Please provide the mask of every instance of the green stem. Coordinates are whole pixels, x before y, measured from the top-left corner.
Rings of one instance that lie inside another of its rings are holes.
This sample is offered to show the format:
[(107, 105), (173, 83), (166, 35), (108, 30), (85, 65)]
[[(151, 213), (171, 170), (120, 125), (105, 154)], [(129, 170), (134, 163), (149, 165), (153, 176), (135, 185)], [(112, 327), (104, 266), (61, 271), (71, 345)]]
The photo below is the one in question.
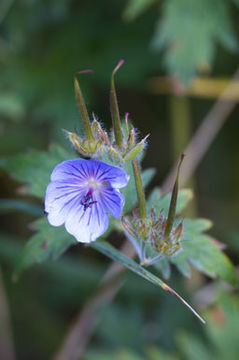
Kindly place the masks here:
[(142, 181), (140, 167), (138, 160), (135, 158), (136, 159), (132, 160), (132, 163), (134, 174), (136, 189), (138, 198), (140, 213), (141, 220), (146, 218), (146, 206), (145, 195)]
[(116, 144), (117, 146), (121, 146), (123, 143), (123, 135), (121, 127), (120, 115), (118, 105), (116, 92), (114, 80), (114, 76), (120, 67), (124, 62), (124, 60), (120, 60), (116, 67), (115, 68), (112, 73), (111, 80), (110, 100), (110, 104), (111, 114), (113, 125), (114, 132)]
[[(79, 108), (81, 116), (83, 123), (85, 133), (87, 138), (92, 141), (94, 140), (94, 138), (91, 130), (90, 121), (87, 110), (82, 92), (77, 79), (76, 76), (74, 80), (75, 91)], [(86, 71), (79, 72), (76, 74), (79, 74), (87, 72), (91, 72), (90, 70), (86, 70)]]
[(178, 182), (181, 165), (184, 158), (184, 154), (181, 154), (181, 155), (177, 170), (176, 178), (172, 193), (170, 204), (167, 221), (166, 228), (164, 234), (164, 240), (166, 241), (168, 239), (171, 232), (173, 226), (176, 213), (176, 209), (178, 192)]

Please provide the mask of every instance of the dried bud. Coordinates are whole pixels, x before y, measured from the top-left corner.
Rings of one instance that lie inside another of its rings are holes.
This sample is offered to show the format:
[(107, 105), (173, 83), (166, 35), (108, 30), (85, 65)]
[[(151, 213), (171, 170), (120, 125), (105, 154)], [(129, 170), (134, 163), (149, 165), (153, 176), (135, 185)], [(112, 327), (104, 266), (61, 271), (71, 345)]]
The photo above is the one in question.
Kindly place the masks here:
[(66, 134), (73, 145), (77, 151), (79, 151), (82, 155), (86, 156), (88, 155), (88, 151), (82, 146), (82, 141), (80, 137), (76, 134), (68, 131), (64, 129), (63, 130)]
[(180, 223), (175, 229), (173, 233), (173, 237), (175, 241), (175, 242), (179, 242), (182, 237), (183, 233), (183, 222), (180, 222)]
[(130, 149), (134, 146), (135, 142), (135, 130), (136, 129), (132, 128), (129, 134), (128, 140), (127, 144), (129, 149)]
[(135, 232), (132, 226), (129, 221), (126, 217), (122, 217), (121, 221), (122, 225), (126, 231), (126, 232), (130, 234), (131, 236), (136, 237), (137, 234)]

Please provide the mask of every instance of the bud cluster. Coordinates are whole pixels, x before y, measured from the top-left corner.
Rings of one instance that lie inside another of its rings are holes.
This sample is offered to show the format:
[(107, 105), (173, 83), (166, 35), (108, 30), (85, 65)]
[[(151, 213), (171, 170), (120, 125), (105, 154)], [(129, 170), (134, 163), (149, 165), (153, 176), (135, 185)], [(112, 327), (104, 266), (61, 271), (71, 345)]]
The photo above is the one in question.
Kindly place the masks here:
[[(181, 250), (181, 241), (183, 233), (183, 223), (182, 221), (171, 229), (169, 235), (166, 235), (165, 233), (167, 226), (168, 218), (161, 213), (160, 213), (159, 217), (156, 217), (154, 209), (152, 207), (151, 214), (145, 219), (140, 218), (134, 210), (132, 218), (127, 217), (123, 217), (122, 224), (126, 233), (129, 239), (134, 239), (134, 247), (137, 242), (140, 250), (140, 258), (141, 264), (148, 265), (159, 259), (159, 255), (164, 256), (171, 256), (177, 253)], [(156, 253), (155, 252), (159, 254), (155, 257), (156, 258), (152, 257), (152, 253)]]
[(178, 191), (178, 181), (180, 169), (184, 158), (184, 154), (181, 154), (180, 160), (177, 169), (176, 179), (174, 185), (171, 197), (169, 209), (167, 217), (160, 213), (158, 217), (156, 216), (154, 208), (152, 208), (150, 214), (144, 217), (140, 216), (136, 211), (133, 212), (133, 216), (130, 218), (123, 217), (122, 224), (126, 235), (136, 249), (142, 265), (149, 265), (154, 263), (159, 260), (163, 256), (171, 256), (177, 253), (181, 250), (181, 241), (183, 233), (183, 224), (182, 220), (179, 224), (175, 225), (176, 210)]
[(80, 137), (78, 134), (64, 130), (74, 147), (81, 155), (89, 157), (98, 159), (107, 158), (112, 162), (116, 164), (123, 165), (127, 161), (131, 161), (144, 149), (148, 135), (142, 140), (138, 142), (135, 135), (135, 128), (132, 127), (129, 131), (128, 114), (126, 114), (125, 119), (125, 134), (123, 134), (123, 140), (121, 145), (119, 146), (115, 143), (114, 133), (108, 134), (102, 127), (100, 123), (93, 114), (93, 120), (90, 126), (92, 138), (85, 137), (85, 138)]
[[(104, 131), (99, 122), (93, 114), (93, 120), (91, 123), (79, 83), (76, 77), (74, 82), (77, 101), (81, 116), (84, 128), (85, 137), (81, 138), (78, 134), (64, 130), (72, 144), (78, 152), (84, 156), (100, 159), (108, 159), (109, 161), (117, 164), (123, 166), (126, 161), (132, 161), (144, 149), (148, 135), (141, 141), (137, 142), (135, 128), (129, 126), (128, 119), (128, 112), (125, 116), (125, 131), (123, 131), (123, 127), (121, 123), (114, 81), (115, 74), (125, 61), (121, 59), (112, 73), (111, 79), (110, 100), (110, 107), (113, 126), (113, 130), (110, 135), (105, 131)], [(86, 70), (76, 73), (78, 74), (87, 73), (91, 73), (93, 70)]]

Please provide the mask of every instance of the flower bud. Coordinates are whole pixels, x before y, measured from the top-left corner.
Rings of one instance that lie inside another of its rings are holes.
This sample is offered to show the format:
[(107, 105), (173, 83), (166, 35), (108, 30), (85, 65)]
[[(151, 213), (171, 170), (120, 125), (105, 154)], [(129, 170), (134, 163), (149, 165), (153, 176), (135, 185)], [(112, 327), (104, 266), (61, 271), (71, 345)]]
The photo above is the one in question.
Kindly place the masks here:
[(130, 150), (124, 158), (125, 161), (130, 161), (134, 159), (144, 148), (145, 146), (145, 142), (147, 138), (150, 135), (147, 135), (144, 139), (139, 142), (132, 150)]
[(119, 164), (123, 164), (123, 162), (124, 162), (122, 157), (119, 151), (117, 151), (113, 146), (109, 146), (111, 147), (108, 150), (108, 156), (110, 160), (114, 163)]

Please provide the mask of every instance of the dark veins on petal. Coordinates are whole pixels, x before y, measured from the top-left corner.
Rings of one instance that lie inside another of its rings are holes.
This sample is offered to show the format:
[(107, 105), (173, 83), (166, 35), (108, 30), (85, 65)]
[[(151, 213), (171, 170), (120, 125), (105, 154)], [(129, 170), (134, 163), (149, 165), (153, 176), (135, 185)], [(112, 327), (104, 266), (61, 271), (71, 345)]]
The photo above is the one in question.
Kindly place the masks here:
[(100, 175), (98, 178), (99, 179), (103, 180), (101, 179), (102, 177), (103, 176), (111, 171), (111, 169), (106, 169), (108, 170), (104, 170)]
[(71, 167), (81, 175), (81, 178), (85, 178), (86, 175), (83, 174), (81, 170), (80, 172), (80, 169), (71, 164)]

